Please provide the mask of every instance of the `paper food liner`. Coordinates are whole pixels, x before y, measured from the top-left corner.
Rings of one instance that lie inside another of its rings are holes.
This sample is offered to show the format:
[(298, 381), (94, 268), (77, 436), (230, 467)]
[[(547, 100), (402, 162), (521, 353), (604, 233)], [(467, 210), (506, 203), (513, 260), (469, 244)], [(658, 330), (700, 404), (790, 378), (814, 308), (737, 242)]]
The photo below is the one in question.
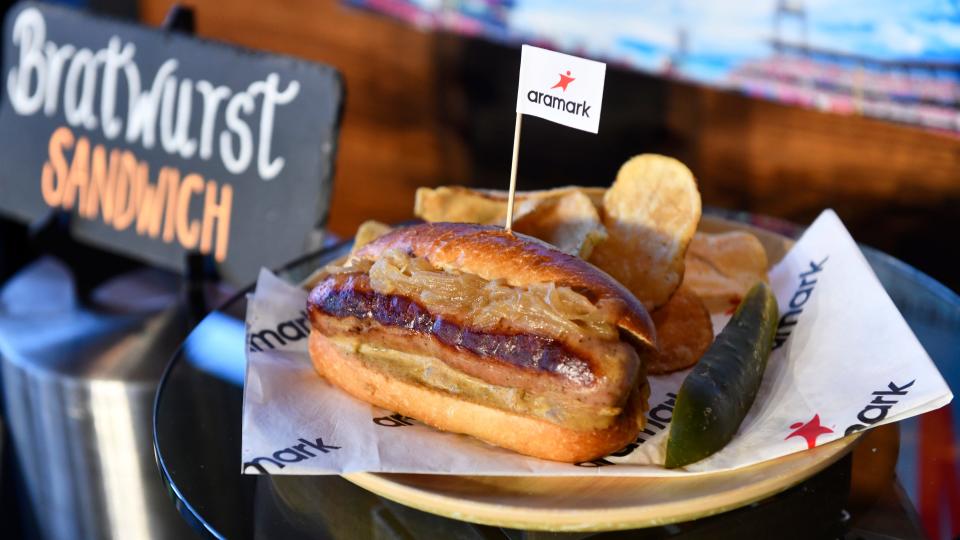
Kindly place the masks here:
[[(305, 306), (307, 292), (263, 270), (247, 306), (247, 366), (242, 425), (242, 473), (247, 474), (330, 474), (376, 472), (515, 476), (534, 475), (665, 476), (714, 472), (744, 467), (828, 443), (856, 431), (908, 418), (944, 406), (953, 398), (950, 389), (882, 287), (858, 247), (833, 211), (825, 211), (768, 275), (780, 307), (780, 321), (775, 344), (757, 398), (733, 440), (717, 453), (680, 471), (663, 469), (665, 444), (675, 395), (688, 371), (652, 377), (646, 428), (633, 443), (612, 455), (589, 463), (565, 464), (523, 456), (462, 435), (443, 432), (353, 398), (325, 381), (314, 372), (307, 349), (308, 322)], [(716, 332), (727, 320), (714, 320)]]

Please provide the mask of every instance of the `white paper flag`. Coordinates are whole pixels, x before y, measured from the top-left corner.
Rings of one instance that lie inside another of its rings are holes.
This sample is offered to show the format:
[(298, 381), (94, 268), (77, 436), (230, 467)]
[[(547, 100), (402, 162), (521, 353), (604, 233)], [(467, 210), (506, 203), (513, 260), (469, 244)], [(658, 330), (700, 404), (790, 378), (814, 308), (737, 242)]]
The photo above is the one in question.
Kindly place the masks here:
[(584, 59), (523, 44), (522, 51), (516, 112), (535, 116), (581, 130), (597, 133), (600, 116), (606, 67), (604, 63)]
[[(770, 271), (770, 282), (779, 302), (781, 317), (776, 340), (757, 398), (734, 439), (720, 452), (681, 471), (669, 471), (660, 466), (676, 393), (687, 372), (652, 377), (647, 426), (634, 443), (606, 458), (577, 466), (535, 459), (491, 446), (466, 436), (440, 432), (413, 420), (353, 399), (315, 374), (307, 350), (308, 325), (304, 311), (306, 292), (263, 271), (249, 305), (247, 317), (248, 368), (244, 396), (242, 438), (243, 474), (336, 474), (362, 471), (491, 475), (559, 475), (668, 476), (736, 469), (824, 444), (856, 431), (892, 422), (942, 407), (953, 398), (950, 389), (892, 302), (835, 213), (827, 210), (814, 222), (785, 258)], [(715, 331), (727, 321), (718, 319)]]

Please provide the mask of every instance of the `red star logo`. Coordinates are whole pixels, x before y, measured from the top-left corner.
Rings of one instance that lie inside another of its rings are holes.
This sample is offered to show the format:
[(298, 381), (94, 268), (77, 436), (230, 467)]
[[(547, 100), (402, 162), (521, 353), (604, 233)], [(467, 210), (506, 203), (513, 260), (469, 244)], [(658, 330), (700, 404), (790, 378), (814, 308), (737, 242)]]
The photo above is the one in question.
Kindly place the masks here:
[(806, 440), (808, 449), (816, 447), (816, 439), (821, 435), (829, 433), (834, 433), (832, 429), (822, 426), (820, 423), (819, 415), (815, 414), (813, 418), (806, 423), (798, 422), (791, 425), (790, 428), (795, 430), (783, 440), (787, 440), (792, 437), (801, 437)]
[(570, 76), (571, 72), (567, 69), (566, 75), (562, 74), (558, 74), (560, 78), (558, 82), (553, 86), (549, 89), (560, 88), (565, 92), (567, 88), (568, 84), (575, 80), (575, 78)]

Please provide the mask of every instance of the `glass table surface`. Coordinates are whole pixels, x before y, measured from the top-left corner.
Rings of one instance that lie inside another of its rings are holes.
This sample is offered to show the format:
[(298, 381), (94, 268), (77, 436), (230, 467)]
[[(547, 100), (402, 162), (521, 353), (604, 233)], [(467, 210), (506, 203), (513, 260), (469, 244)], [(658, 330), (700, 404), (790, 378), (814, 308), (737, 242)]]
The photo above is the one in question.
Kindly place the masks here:
[[(553, 533), (505, 529), (449, 519), (408, 508), (368, 492), (339, 477), (249, 476), (240, 474), (242, 388), (245, 368), (245, 329), (246, 297), (252, 286), (203, 318), (170, 362), (157, 392), (154, 413), (154, 449), (160, 471), (176, 508), (201, 537), (222, 538), (531, 538), (744, 538), (774, 535), (780, 538), (954, 538), (960, 531), (960, 486), (957, 475), (956, 403), (927, 415), (868, 431), (849, 455), (804, 482), (768, 499), (720, 515), (689, 522), (638, 530), (597, 533)], [(960, 380), (960, 297), (939, 283), (897, 259), (864, 246), (865, 255), (892, 298), (953, 389)], [(346, 252), (350, 246), (343, 244), (303, 257), (277, 272), (292, 282), (302, 281), (318, 267)], [(712, 210), (725, 217), (794, 237), (802, 231), (794, 225), (774, 220)]]

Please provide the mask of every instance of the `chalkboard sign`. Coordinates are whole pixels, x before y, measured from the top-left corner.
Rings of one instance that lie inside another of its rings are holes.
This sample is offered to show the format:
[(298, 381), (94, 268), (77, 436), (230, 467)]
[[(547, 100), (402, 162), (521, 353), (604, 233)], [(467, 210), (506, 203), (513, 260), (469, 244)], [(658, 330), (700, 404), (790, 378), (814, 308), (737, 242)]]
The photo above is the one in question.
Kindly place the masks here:
[(71, 233), (75, 238), (181, 272), (187, 251), (208, 254), (218, 263), (222, 277), (237, 282), (253, 280), (260, 266), (276, 266), (303, 252), (311, 230), (326, 220), (343, 91), (340, 73), (323, 65), (207, 41), (176, 32), (152, 29), (63, 8), (27, 2), (12, 7), (4, 19), (2, 102), (0, 106), (0, 214), (32, 223), (55, 211), (71, 212)]

